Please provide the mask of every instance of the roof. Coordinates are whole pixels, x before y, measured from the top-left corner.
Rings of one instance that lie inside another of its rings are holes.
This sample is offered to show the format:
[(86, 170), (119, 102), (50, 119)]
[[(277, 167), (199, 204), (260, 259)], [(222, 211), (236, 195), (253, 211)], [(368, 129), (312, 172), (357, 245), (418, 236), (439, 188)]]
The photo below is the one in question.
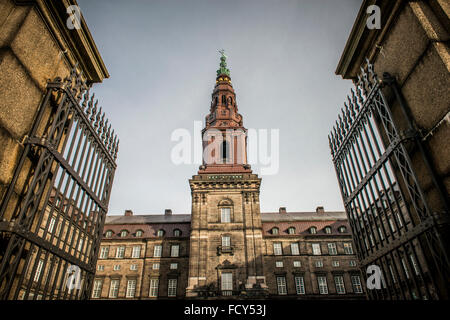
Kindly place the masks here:
[[(262, 222), (307, 221), (312, 221), (310, 220), (319, 221), (342, 220), (347, 220), (346, 213), (341, 211), (331, 211), (329, 212), (324, 212), (319, 214), (315, 212), (291, 212), (285, 213), (273, 212), (261, 213)], [(191, 214), (173, 214), (171, 215), (151, 214), (145, 215), (134, 215), (130, 216), (118, 215), (107, 215), (105, 224), (138, 224), (161, 223), (190, 223), (191, 219)]]

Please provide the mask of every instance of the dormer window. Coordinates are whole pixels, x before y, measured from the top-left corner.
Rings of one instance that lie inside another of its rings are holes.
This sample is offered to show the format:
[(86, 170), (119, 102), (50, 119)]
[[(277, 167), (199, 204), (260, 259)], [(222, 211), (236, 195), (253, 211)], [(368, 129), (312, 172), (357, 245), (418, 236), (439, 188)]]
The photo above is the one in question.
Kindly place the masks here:
[(272, 234), (274, 235), (278, 235), (279, 233), (279, 229), (277, 227), (273, 227), (271, 231)]
[(175, 229), (173, 232), (174, 237), (180, 237), (181, 235), (181, 231), (179, 229)]
[(310, 234), (317, 234), (317, 228), (313, 226), (314, 227), (310, 227), (309, 232), (310, 230)]
[(338, 230), (340, 233), (345, 233), (346, 231), (346, 227), (344, 226), (340, 226)]
[(113, 233), (111, 230), (108, 230), (107, 232), (106, 230), (105, 237), (109, 238), (112, 237)]
[(142, 237), (143, 235), (143, 231), (141, 230), (137, 230), (136, 233), (136, 237)]
[(157, 236), (159, 237), (163, 237), (165, 233), (164, 230), (160, 229), (157, 231)]
[(295, 228), (293, 227), (289, 227), (288, 230), (288, 234), (293, 235), (295, 234)]
[(126, 237), (128, 235), (128, 231), (126, 230), (122, 230), (120, 234), (121, 237)]
[(324, 228), (325, 233), (327, 234), (331, 234), (332, 232), (332, 231), (331, 227), (328, 226)]

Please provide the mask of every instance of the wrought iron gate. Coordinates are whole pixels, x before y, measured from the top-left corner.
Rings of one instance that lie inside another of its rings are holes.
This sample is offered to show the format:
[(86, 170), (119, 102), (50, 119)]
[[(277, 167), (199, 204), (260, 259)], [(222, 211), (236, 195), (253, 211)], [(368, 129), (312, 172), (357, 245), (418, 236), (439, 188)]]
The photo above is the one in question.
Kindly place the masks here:
[[(366, 270), (369, 265), (379, 266), (381, 273), (381, 285), (379, 289), (367, 290), (370, 299), (438, 299), (447, 296), (450, 268), (447, 247), (440, 227), (449, 211), (440, 214), (431, 211), (424, 192), (418, 182), (407, 148), (414, 144), (421, 152), (423, 160), (428, 165), (427, 155), (423, 151), (418, 133), (407, 116), (401, 94), (393, 78), (386, 72), (380, 81), (373, 69), (373, 65), (367, 61), (367, 72), (361, 67), (362, 72), (343, 109), (338, 121), (329, 136), (329, 143), (343, 200), (352, 230), (354, 241), (361, 264), (362, 272), (367, 278)], [(389, 86), (395, 98), (404, 113), (407, 130), (400, 130), (395, 122), (386, 98), (382, 91), (383, 86)], [(443, 201), (448, 204), (444, 190)]]
[(75, 66), (68, 77), (63, 80), (59, 78), (47, 84), (47, 91), (40, 105), (37, 116), (29, 135), (24, 140), (24, 148), (10, 184), (3, 198), (0, 209), (0, 299), (88, 299), (92, 287), (98, 251), (115, 171), (119, 140), (105, 118), (105, 114), (97, 107), (98, 101), (94, 101), (94, 94), (89, 94), (90, 89)]

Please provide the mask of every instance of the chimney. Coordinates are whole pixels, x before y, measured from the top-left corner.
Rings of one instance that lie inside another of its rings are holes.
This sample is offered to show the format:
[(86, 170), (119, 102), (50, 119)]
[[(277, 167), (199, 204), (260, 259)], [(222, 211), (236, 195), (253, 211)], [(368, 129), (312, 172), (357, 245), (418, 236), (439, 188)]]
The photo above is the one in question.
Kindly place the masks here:
[(166, 216), (171, 215), (172, 215), (172, 210), (170, 209), (165, 209), (165, 214)]
[(281, 214), (285, 214), (286, 212), (286, 207), (280, 207), (279, 210), (280, 215)]
[(133, 216), (133, 211), (128, 209), (129, 210), (125, 210), (125, 216)]
[(316, 213), (319, 214), (323, 214), (324, 212), (324, 207), (322, 206), (318, 206), (316, 209)]

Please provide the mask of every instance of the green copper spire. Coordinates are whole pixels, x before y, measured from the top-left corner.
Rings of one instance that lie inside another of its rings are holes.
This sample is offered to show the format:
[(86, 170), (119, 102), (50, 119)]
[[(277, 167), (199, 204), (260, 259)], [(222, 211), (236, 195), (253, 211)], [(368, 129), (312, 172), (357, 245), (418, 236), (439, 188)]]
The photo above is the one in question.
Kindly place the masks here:
[(224, 75), (230, 76), (230, 71), (227, 67), (226, 58), (228, 57), (224, 54), (224, 50), (223, 49), (218, 52), (222, 54), (221, 55), (220, 59), (221, 61), (220, 63), (220, 67), (217, 71), (217, 76), (221, 75), (222, 74), (226, 74)]

